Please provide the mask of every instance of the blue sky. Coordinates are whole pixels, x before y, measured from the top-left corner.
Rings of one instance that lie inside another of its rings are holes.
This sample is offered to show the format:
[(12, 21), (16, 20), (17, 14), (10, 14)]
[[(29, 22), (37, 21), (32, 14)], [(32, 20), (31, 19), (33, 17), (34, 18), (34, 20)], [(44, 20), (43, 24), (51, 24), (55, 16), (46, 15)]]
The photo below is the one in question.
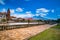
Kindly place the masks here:
[(38, 18), (51, 19), (55, 19), (60, 18), (60, 0), (0, 0), (0, 12), (3, 12), (7, 11), (8, 8), (10, 8), (11, 14), (11, 16), (13, 16), (25, 18), (36, 18), (40, 19)]

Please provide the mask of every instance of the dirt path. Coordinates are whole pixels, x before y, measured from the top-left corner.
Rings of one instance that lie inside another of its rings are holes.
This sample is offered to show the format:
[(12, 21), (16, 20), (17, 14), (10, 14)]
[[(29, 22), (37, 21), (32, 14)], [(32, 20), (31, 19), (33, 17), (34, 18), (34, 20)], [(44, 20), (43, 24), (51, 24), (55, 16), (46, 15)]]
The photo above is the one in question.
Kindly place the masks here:
[(46, 25), (35, 26), (33, 27), (23, 28), (10, 30), (2, 31), (0, 31), (0, 40), (23, 40), (30, 37), (35, 35), (51, 27), (55, 25), (50, 25), (46, 24)]

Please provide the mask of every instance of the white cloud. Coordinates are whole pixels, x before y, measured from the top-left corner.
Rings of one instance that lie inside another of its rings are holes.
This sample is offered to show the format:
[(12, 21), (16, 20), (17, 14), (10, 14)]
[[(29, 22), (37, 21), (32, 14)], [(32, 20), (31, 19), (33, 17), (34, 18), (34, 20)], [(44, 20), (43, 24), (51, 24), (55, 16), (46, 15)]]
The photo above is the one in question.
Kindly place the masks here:
[(17, 8), (16, 11), (19, 12), (23, 12), (23, 8)]
[(25, 12), (28, 14), (29, 14), (32, 12), (30, 11)]
[(28, 16), (25, 14), (22, 14), (18, 15), (18, 17), (21, 17), (24, 18)]
[(8, 11), (4, 8), (3, 7), (2, 12), (5, 12)]
[(54, 9), (50, 11), (52, 12), (53, 13), (54, 13)]
[(44, 17), (48, 14), (42, 14), (44, 13), (40, 14), (41, 17)]
[(23, 18), (27, 16), (24, 14), (15, 14), (11, 15), (14, 16), (18, 18), (20, 17)]
[(25, 14), (14, 14), (11, 16), (14, 16), (18, 18), (21, 17), (22, 18), (29, 17)]
[(10, 9), (11, 14), (12, 13), (15, 13), (15, 10), (14, 9)]
[(14, 16), (18, 18), (20, 17), (23, 18), (29, 18), (35, 16), (30, 12), (32, 11), (27, 11), (26, 14), (15, 14), (11, 15)]
[(33, 17), (34, 16), (31, 11), (27, 11), (26, 13), (27, 17)]
[[(4, 8), (0, 11), (3, 12), (7, 12), (7, 9)], [(12, 13), (15, 13), (15, 10), (14, 9), (10, 9), (11, 14)]]
[(47, 12), (51, 11), (45, 8), (38, 8), (40, 9), (36, 9), (36, 16), (46, 17), (45, 16), (49, 13)]
[(5, 5), (4, 0), (0, 0), (0, 4)]
[(39, 16), (44, 17), (48, 14), (41, 13), (40, 14), (36, 14), (36, 16)]
[(36, 16), (39, 16), (41, 14), (37, 14), (36, 12)]
[(48, 12), (50, 11), (45, 8), (40, 8), (36, 10), (36, 13), (44, 12)]

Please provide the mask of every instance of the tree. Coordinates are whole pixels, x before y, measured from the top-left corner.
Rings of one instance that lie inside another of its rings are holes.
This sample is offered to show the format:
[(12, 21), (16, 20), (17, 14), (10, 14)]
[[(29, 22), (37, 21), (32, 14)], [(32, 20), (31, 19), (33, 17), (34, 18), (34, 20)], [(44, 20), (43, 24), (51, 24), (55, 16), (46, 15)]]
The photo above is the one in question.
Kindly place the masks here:
[(59, 20), (58, 18), (57, 23), (60, 23), (60, 19)]
[(0, 21), (5, 22), (6, 22), (6, 19), (3, 19)]
[(41, 21), (42, 23), (42, 20), (37, 20), (38, 22), (39, 25)]

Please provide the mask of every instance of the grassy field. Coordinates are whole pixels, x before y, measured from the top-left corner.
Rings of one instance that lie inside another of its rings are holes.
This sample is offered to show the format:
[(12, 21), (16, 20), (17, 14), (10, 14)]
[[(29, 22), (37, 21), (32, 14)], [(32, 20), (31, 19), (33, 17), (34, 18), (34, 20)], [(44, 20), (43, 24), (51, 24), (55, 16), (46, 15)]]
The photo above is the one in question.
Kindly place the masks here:
[(43, 32), (34, 36), (28, 39), (31, 40), (60, 40), (60, 25), (56, 25), (58, 26), (55, 26), (47, 30), (46, 30)]

